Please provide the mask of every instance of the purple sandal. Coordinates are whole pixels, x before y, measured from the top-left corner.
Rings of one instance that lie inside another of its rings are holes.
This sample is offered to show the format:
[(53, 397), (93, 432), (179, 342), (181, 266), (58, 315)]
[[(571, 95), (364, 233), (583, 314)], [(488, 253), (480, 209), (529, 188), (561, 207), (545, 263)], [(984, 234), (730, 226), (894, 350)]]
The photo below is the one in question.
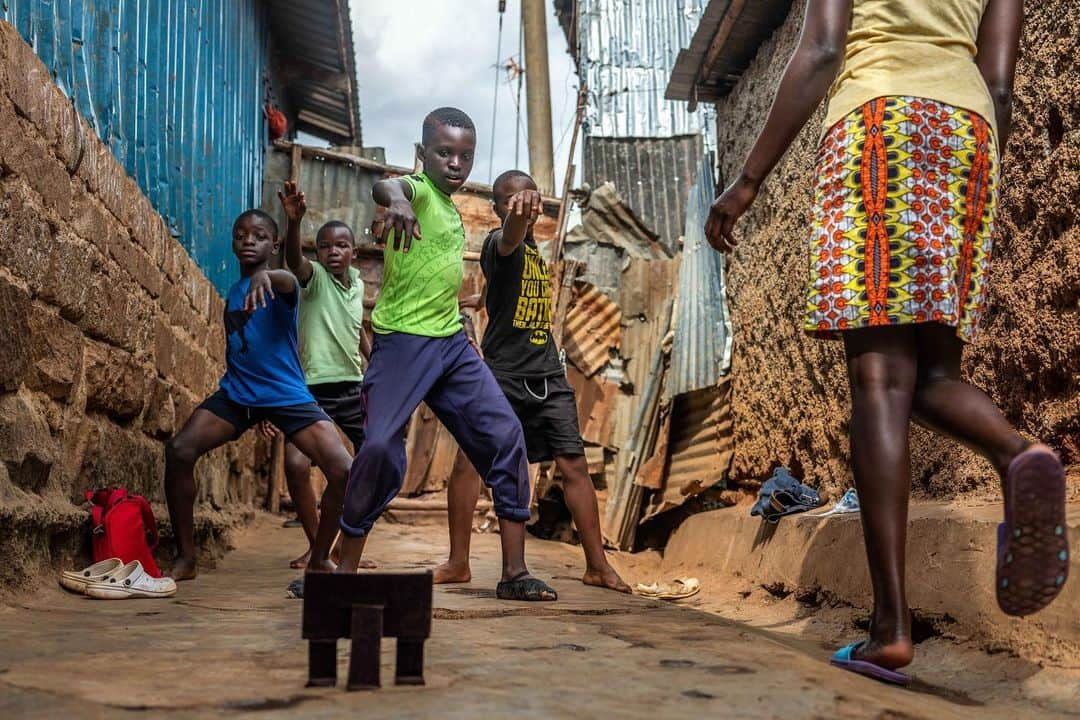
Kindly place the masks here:
[(998, 547), (996, 571), (996, 591), (998, 604), (1004, 613), (1015, 616), (1030, 615), (1049, 605), (1061, 591), (1068, 576), (1068, 546), (1065, 507), (1065, 472), (1059, 457), (1046, 446), (1035, 445), (1020, 453), (1009, 466), (1004, 483), (1005, 521), (998, 526)]
[(862, 641), (841, 647), (831, 658), (831, 665), (868, 677), (892, 684), (903, 686), (909, 685), (912, 681), (910, 676), (882, 666), (863, 660), (853, 659), (852, 654), (866, 642)]

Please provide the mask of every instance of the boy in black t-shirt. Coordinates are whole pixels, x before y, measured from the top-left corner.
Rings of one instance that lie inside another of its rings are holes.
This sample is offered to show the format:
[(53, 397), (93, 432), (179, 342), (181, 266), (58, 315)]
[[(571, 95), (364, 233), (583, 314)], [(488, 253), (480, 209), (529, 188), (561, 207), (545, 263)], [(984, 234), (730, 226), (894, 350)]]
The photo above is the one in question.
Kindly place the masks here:
[[(499, 176), (493, 186), (494, 208), (504, 226), (489, 233), (481, 253), (481, 266), (487, 282), (484, 294), (489, 321), (481, 347), (485, 359), (523, 427), (529, 463), (554, 460), (564, 480), (565, 499), (578, 530), (588, 563), (582, 582), (627, 593), (631, 590), (607, 561), (602, 542), (596, 494), (587, 467), (578, 422), (574, 391), (570, 386), (551, 333), (551, 292), (547, 268), (532, 237), (532, 228), (541, 211), (541, 197), (532, 178), (520, 171), (509, 171)], [(471, 578), (469, 563), (471, 523), (479, 492), (478, 483), (451, 482), (449, 489), (449, 517), (451, 544), (449, 560), (434, 571), (434, 583), (468, 582)]]

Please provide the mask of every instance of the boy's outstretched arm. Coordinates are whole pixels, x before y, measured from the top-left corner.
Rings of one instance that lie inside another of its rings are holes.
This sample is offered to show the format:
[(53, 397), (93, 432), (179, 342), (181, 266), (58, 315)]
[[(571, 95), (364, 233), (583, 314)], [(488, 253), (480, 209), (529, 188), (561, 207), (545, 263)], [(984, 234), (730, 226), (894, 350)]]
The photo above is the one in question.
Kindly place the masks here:
[(398, 178), (381, 180), (373, 187), (372, 196), (377, 204), (387, 208), (377, 240), (385, 245), (392, 233), (394, 238), (394, 250), (400, 250), (404, 240), (404, 251), (408, 252), (414, 239), (421, 239), (421, 229), (411, 204), (413, 192), (409, 184)]
[(513, 253), (524, 240), (529, 230), (542, 212), (542, 199), (540, 193), (535, 190), (522, 190), (511, 197), (509, 204), (509, 212), (504, 222), (503, 230), (497, 241), (497, 251), (500, 256), (507, 256)]
[(286, 181), (283, 185), (283, 190), (278, 190), (278, 195), (287, 219), (287, 226), (285, 246), (285, 258), (287, 266), (295, 275), (301, 284), (306, 284), (310, 279), (313, 272), (311, 263), (304, 255), (301, 248), (300, 231), (301, 221), (306, 211), (306, 199), (304, 193), (297, 191), (297, 183)]
[(275, 298), (275, 293), (283, 293), (287, 294), (295, 292), (297, 288), (297, 280), (292, 273), (285, 269), (269, 270), (264, 270), (257, 271), (252, 277), (251, 282), (244, 301), (243, 309), (250, 313), (260, 308), (266, 308), (269, 302)]

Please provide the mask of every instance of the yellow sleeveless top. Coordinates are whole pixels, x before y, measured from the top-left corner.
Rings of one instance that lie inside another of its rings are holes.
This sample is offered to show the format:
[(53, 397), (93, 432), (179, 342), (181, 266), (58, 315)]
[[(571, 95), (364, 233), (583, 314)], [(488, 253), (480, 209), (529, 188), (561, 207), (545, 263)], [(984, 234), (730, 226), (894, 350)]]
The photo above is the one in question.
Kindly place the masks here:
[(855, 0), (842, 68), (830, 91), (825, 122), (826, 131), (853, 110), (870, 100), (884, 96), (913, 96), (935, 100), (978, 113), (997, 130), (993, 103), (985, 82), (975, 63), (976, 43), (980, 22), (988, 0)]

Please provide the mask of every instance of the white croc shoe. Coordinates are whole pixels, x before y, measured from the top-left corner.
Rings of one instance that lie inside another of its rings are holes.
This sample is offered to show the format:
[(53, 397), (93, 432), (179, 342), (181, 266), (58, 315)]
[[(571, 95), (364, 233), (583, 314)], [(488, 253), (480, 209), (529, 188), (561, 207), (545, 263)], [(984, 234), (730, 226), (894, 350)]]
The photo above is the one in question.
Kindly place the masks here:
[(60, 585), (67, 590), (79, 594), (85, 594), (86, 588), (89, 583), (100, 582), (106, 580), (110, 574), (114, 573), (125, 565), (120, 558), (111, 558), (93, 564), (79, 571), (71, 570), (63, 571), (59, 579)]
[(129, 563), (100, 582), (88, 583), (85, 595), (98, 599), (165, 598), (174, 596), (176, 592), (176, 584), (172, 578), (154, 578), (146, 573), (140, 562), (136, 560)]

